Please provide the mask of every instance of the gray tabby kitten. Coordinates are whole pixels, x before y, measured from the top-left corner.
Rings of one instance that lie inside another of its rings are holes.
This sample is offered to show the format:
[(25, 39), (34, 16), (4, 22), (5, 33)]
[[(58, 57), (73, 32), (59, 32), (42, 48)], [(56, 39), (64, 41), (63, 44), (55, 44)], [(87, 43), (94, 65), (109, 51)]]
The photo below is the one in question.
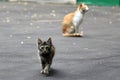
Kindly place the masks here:
[(42, 74), (49, 75), (50, 69), (52, 62), (55, 52), (55, 47), (53, 46), (51, 38), (50, 38), (46, 41), (42, 41), (39, 37), (38, 39), (38, 45), (39, 55), (41, 59), (42, 70), (41, 71)]

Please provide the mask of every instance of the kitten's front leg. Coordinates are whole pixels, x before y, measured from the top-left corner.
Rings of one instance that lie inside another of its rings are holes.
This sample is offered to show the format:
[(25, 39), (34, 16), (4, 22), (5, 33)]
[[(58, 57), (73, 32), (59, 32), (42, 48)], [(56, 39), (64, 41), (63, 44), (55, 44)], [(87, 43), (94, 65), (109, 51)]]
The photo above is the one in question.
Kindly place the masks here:
[(41, 58), (41, 62), (42, 68), (41, 73), (44, 74), (45, 63)]
[(47, 64), (45, 68), (44, 69), (44, 74), (48, 75), (50, 70), (50, 64)]

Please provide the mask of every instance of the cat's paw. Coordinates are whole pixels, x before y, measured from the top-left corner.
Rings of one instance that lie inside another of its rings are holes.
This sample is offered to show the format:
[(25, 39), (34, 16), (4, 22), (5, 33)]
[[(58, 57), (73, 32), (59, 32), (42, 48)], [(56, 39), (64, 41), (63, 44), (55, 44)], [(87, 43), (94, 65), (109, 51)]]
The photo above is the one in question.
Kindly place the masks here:
[(83, 37), (83, 32), (79, 33), (75, 33), (74, 36), (79, 37)]
[(44, 74), (46, 75), (49, 75), (49, 70), (44, 70)]
[(40, 70), (42, 71), (39, 73), (44, 74), (44, 70)]
[(80, 34), (81, 38), (84, 34), (83, 31), (81, 31)]
[(80, 37), (80, 35), (81, 34), (77, 33), (72, 34), (75, 36), (73, 37)]

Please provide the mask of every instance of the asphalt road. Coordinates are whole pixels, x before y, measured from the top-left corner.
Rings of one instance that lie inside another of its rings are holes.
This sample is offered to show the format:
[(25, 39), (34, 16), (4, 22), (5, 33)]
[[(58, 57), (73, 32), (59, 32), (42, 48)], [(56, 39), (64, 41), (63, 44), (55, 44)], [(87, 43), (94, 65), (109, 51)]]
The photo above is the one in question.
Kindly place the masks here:
[[(61, 32), (61, 19), (62, 21), (64, 15), (70, 12), (75, 10), (75, 6), (66, 4), (43, 4), (31, 2), (11, 2), (13, 3), (6, 2), (2, 2), (4, 3), (0, 3), (0, 80), (120, 80), (120, 11), (119, 7), (105, 7), (89, 6), (90, 10), (86, 13), (83, 24), (80, 26), (82, 31), (84, 31), (84, 37), (62, 37)], [(37, 42), (37, 38), (40, 37), (41, 39), (46, 40), (50, 37), (52, 37), (53, 43), (55, 45), (56, 49), (56, 54), (54, 58), (51, 73), (49, 77), (46, 77), (41, 74), (40, 73), (41, 66), (38, 57)]]

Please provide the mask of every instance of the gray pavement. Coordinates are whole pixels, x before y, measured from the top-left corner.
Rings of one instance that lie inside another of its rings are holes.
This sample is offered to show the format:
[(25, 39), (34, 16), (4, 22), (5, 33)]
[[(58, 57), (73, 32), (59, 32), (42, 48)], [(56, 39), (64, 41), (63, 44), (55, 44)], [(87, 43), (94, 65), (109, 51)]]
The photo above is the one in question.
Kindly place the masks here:
[(60, 3), (64, 4), (68, 3), (75, 4), (77, 2), (74, 0), (7, 0), (10, 1), (30, 1), (34, 2), (47, 3), (57, 3), (62, 4)]
[[(75, 10), (75, 6), (71, 5), (53, 4), (45, 4), (30, 2), (10, 2), (12, 3), (2, 2), (4, 3), (0, 3), (0, 80), (120, 80), (120, 11), (119, 7), (105, 7), (89, 6), (90, 10), (88, 12), (85, 16), (83, 24), (81, 26), (81, 30), (85, 31), (84, 32), (84, 37), (80, 38), (76, 37), (62, 37), (61, 32), (61, 19), (62, 21), (64, 15), (70, 12)], [(40, 62), (38, 58), (37, 45), (37, 39), (38, 37), (42, 38), (42, 39), (47, 41), (48, 37), (52, 37), (53, 42), (56, 47), (56, 54), (53, 62), (52, 69), (50, 76), (48, 77), (43, 76), (40, 72), (41, 67)]]

